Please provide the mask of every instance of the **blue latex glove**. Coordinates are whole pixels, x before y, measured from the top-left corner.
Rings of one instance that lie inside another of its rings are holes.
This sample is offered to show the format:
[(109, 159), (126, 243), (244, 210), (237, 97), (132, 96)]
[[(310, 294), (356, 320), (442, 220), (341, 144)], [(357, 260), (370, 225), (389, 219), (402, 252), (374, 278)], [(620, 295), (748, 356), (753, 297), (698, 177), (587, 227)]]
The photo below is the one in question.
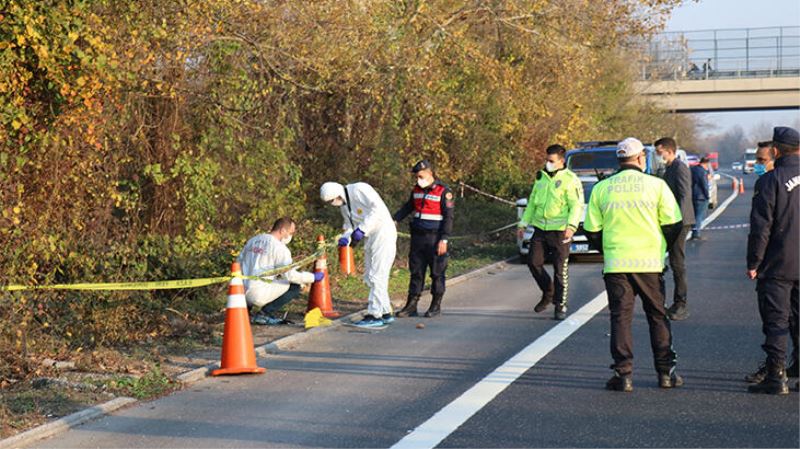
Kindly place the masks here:
[(346, 237), (341, 237), (338, 241), (338, 246), (341, 247), (348, 246), (349, 244), (349, 239)]
[(314, 282), (319, 282), (323, 280), (325, 276), (324, 272), (315, 272), (314, 275)]
[(352, 238), (354, 242), (358, 242), (363, 239), (365, 235), (363, 231), (358, 228), (352, 233)]

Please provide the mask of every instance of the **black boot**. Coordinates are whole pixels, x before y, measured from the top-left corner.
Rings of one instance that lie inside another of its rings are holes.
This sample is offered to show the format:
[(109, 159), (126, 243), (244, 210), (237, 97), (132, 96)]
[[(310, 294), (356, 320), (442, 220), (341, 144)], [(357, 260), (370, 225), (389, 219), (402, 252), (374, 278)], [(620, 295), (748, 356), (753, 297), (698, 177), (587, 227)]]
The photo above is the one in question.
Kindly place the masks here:
[(669, 372), (659, 373), (658, 377), (659, 387), (662, 388), (675, 388), (680, 387), (684, 385), (684, 381), (682, 377), (676, 373), (673, 367)]
[(405, 306), (401, 310), (396, 313), (396, 317), (400, 318), (405, 317), (414, 317), (418, 316), (417, 308), (417, 304), (420, 298), (418, 295), (414, 296), (410, 295), (407, 299)]
[(751, 385), (748, 388), (748, 392), (753, 393), (758, 393), (778, 395), (784, 395), (789, 393), (787, 382), (786, 372), (783, 366), (772, 365), (768, 365), (767, 374), (763, 381), (757, 384)]
[(428, 318), (436, 317), (441, 314), (441, 302), (444, 295), (437, 295), (433, 297), (432, 301), (428, 310), (424, 316)]
[(540, 301), (536, 304), (534, 308), (534, 312), (539, 313), (547, 309), (547, 307), (552, 303), (553, 297), (552, 291), (551, 293), (544, 293)]
[(757, 384), (763, 381), (767, 375), (767, 371), (766, 364), (762, 363), (755, 372), (746, 375), (744, 378), (745, 382)]
[(631, 392), (633, 391), (633, 387), (632, 378), (631, 374), (627, 374), (623, 375), (615, 372), (613, 377), (608, 380), (605, 385), (606, 389), (614, 391)]

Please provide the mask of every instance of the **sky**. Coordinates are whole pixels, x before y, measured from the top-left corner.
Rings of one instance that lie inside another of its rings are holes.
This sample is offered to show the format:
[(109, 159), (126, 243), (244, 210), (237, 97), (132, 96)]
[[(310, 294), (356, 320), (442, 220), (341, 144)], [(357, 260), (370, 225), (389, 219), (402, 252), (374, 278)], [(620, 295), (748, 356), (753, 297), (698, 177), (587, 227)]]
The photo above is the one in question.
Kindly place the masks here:
[[(668, 21), (666, 31), (684, 31), (735, 28), (750, 28), (780, 26), (800, 26), (800, 0), (701, 0), (697, 2), (689, 0), (682, 6), (673, 11), (672, 18)], [(712, 126), (707, 129), (705, 133), (716, 134), (739, 124), (748, 132), (759, 122), (792, 125), (800, 118), (800, 110), (784, 111), (732, 112), (703, 114), (698, 114), (702, 121)]]

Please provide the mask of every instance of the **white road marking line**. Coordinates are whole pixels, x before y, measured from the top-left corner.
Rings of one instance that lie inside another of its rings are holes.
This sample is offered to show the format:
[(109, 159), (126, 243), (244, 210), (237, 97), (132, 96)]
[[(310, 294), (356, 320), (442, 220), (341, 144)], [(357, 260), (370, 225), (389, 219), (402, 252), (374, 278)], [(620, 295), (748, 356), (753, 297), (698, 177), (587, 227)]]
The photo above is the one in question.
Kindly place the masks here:
[[(392, 446), (392, 449), (433, 449), (538, 362), (607, 306), (607, 293), (603, 291), (585, 305), (541, 336), (457, 398)], [(718, 217), (738, 195), (737, 189), (700, 226), (705, 227)]]
[(566, 320), (559, 323), (499, 367), (402, 439), (391, 447), (396, 449), (425, 448), (433, 448), (442, 441), (549, 353), (598, 313), (607, 306), (607, 292), (603, 291), (588, 303), (572, 314)]

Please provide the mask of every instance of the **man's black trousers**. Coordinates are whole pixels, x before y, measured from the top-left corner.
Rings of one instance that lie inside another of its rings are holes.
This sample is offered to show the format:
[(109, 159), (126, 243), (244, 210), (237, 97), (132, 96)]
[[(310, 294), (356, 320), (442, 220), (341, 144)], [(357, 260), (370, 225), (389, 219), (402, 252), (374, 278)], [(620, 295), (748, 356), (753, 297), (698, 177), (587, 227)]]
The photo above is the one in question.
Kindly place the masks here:
[(409, 253), (409, 268), (410, 274), (409, 297), (419, 296), (424, 288), (426, 270), (429, 268), (432, 281), (431, 292), (434, 297), (443, 295), (445, 292), (445, 276), (448, 260), (447, 253), (441, 256), (437, 255), (438, 237), (438, 232), (412, 231), (410, 248)]
[(687, 299), (687, 286), (685, 260), (685, 249), (686, 237), (691, 230), (692, 226), (683, 226), (679, 235), (674, 244), (669, 249), (669, 264), (673, 274), (674, 288), (673, 302), (686, 305)]
[[(550, 297), (557, 306), (566, 306), (568, 295), (568, 277), (569, 243), (563, 243), (564, 237), (564, 231), (544, 231), (536, 227), (529, 246), (528, 263), (529, 269), (535, 281), (545, 297)], [(546, 255), (551, 254), (554, 270), (554, 280), (551, 279), (544, 267)]]
[(676, 364), (676, 355), (672, 347), (672, 337), (670, 324), (664, 305), (663, 275), (659, 273), (628, 273), (624, 274), (610, 273), (603, 275), (608, 296), (611, 325), (611, 334), (610, 349), (614, 363), (611, 367), (621, 375), (631, 374), (633, 369), (633, 347), (632, 324), (636, 295), (641, 298), (649, 327), (650, 339), (656, 371), (660, 373), (668, 373)]
[(788, 340), (791, 335), (794, 348), (793, 358), (797, 361), (798, 353), (798, 281), (790, 281), (775, 279), (759, 279), (757, 283), (758, 302), (762, 323), (762, 331), (765, 336), (765, 343), (761, 346), (767, 355), (767, 364), (774, 366), (784, 366), (787, 350)]

